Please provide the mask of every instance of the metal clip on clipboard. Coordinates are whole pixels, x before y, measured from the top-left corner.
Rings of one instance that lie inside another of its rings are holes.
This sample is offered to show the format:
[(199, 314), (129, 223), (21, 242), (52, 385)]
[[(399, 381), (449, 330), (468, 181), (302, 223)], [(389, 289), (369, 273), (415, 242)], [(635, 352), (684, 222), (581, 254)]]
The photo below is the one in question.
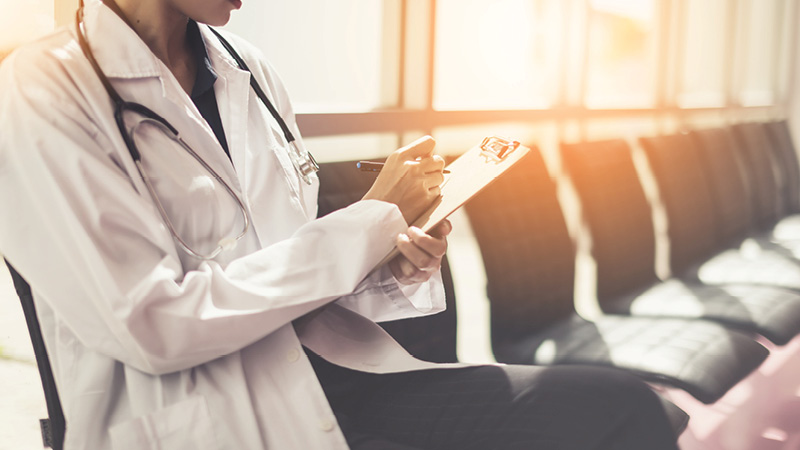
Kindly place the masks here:
[(482, 154), (498, 161), (504, 160), (506, 156), (515, 150), (520, 146), (520, 142), (510, 140), (495, 136), (491, 136), (485, 138), (480, 146)]

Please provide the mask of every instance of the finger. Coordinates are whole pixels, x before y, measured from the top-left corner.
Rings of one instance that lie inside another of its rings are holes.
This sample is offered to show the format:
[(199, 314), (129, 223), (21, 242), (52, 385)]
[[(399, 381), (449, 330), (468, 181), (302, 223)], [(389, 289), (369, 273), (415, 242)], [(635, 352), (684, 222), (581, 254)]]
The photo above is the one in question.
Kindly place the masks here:
[(422, 172), (427, 173), (431, 173), (435, 172), (442, 173), (445, 166), (445, 160), (439, 155), (431, 155), (431, 156), (419, 160), (419, 168)]
[(429, 231), (428, 235), (429, 234), (434, 237), (441, 238), (448, 236), (452, 230), (452, 225), (450, 221), (446, 219), (442, 220), (442, 221)]
[(421, 230), (420, 228), (411, 226), (407, 231), (410, 241), (421, 250), (436, 258), (441, 258), (446, 253), (447, 247), (447, 239), (443, 236), (433, 236)]
[(414, 246), (414, 250), (409, 252), (412, 262), (416, 264), (420, 269), (438, 268), (443, 257), (447, 250), (447, 239), (444, 237), (435, 237), (425, 233), (417, 228), (414, 229), (419, 233), (413, 232), (409, 228), (409, 240)]
[(393, 274), (398, 281), (403, 284), (410, 284), (423, 282), (429, 280), (433, 273), (420, 270), (409, 261), (402, 255), (399, 255), (395, 260), (397, 264), (393, 270)]
[(406, 146), (398, 150), (398, 152), (404, 160), (413, 160), (425, 158), (431, 155), (436, 144), (435, 140), (430, 136), (425, 136), (418, 139)]
[(431, 172), (425, 174), (422, 177), (422, 186), (426, 189), (430, 190), (439, 187), (444, 181), (444, 175), (440, 172)]
[(426, 271), (435, 271), (440, 267), (441, 256), (435, 256), (429, 253), (405, 234), (400, 234), (397, 240), (397, 247), (400, 252), (417, 270)]
[(429, 280), (434, 273), (433, 271), (425, 272), (427, 271), (415, 270), (414, 273), (407, 277), (405, 281), (406, 284), (413, 284), (425, 282)]
[(389, 267), (396, 280), (403, 284), (410, 284), (410, 278), (416, 273), (416, 268), (408, 262), (406, 258), (401, 254), (390, 261)]

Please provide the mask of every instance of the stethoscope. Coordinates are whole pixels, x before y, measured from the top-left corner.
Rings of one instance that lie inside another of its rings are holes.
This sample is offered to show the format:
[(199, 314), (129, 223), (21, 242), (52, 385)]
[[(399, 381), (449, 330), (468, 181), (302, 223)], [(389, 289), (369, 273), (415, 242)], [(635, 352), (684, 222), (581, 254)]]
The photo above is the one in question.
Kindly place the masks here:
[[(114, 104), (114, 117), (118, 128), (140, 176), (155, 204), (158, 211), (171, 234), (185, 252), (193, 257), (204, 260), (212, 259), (224, 250), (233, 248), (240, 239), (245, 236), (250, 227), (250, 218), (243, 200), (218, 173), (201, 158), (180, 136), (177, 130), (165, 119), (144, 105), (124, 100), (113, 87), (94, 57), (85, 34), (83, 15), (83, 0), (76, 14), (77, 37), (81, 48)], [(180, 237), (161, 202), (144, 169), (134, 137), (138, 128), (145, 124), (155, 126), (177, 143), (222, 185), (225, 190), (237, 202), (243, 217), (243, 230), (234, 237), (226, 237), (219, 240), (216, 248), (209, 253), (201, 253), (194, 250)], [(299, 176), (309, 185), (313, 182), (311, 175), (320, 169), (310, 152), (298, 147), (295, 138), (287, 125), (265, 94), (245, 62), (233, 48), (230, 43), (215, 30), (209, 27), (236, 62), (239, 68), (250, 73), (250, 85), (279, 125), (290, 148), (288, 153)], [(125, 112), (134, 112), (143, 117), (129, 132), (126, 128), (123, 118)]]

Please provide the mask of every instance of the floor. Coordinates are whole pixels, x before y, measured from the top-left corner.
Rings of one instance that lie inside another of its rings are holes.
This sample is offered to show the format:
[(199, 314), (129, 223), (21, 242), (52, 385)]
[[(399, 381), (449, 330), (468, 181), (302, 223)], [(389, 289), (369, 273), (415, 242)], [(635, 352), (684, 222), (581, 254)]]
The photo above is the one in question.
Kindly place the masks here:
[[(800, 336), (785, 346), (777, 348), (766, 343), (772, 354), (762, 366), (713, 405), (703, 405), (679, 390), (654, 386), (691, 415), (688, 427), (679, 440), (681, 450), (800, 450)], [(42, 390), (22, 312), (8, 273), (0, 266), (0, 400), (0, 450), (42, 449), (37, 419), (47, 416)], [(456, 214), (452, 219), (454, 226), (448, 254), (455, 280), (459, 322), (458, 353), (462, 360), (472, 362), (493, 362), (489, 344), (488, 303), (484, 295), (485, 280), (478, 250), (463, 216)]]

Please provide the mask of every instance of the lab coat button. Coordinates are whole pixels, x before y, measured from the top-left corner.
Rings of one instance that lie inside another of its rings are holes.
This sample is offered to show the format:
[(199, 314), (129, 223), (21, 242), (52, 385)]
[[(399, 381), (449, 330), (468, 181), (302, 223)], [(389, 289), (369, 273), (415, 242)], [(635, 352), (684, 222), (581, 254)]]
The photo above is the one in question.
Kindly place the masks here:
[(323, 419), (320, 423), (320, 429), (323, 431), (328, 432), (332, 431), (335, 427), (335, 426), (334, 422), (328, 419)]
[(288, 362), (295, 362), (299, 359), (300, 355), (299, 351), (296, 349), (291, 349), (286, 353), (286, 358)]

